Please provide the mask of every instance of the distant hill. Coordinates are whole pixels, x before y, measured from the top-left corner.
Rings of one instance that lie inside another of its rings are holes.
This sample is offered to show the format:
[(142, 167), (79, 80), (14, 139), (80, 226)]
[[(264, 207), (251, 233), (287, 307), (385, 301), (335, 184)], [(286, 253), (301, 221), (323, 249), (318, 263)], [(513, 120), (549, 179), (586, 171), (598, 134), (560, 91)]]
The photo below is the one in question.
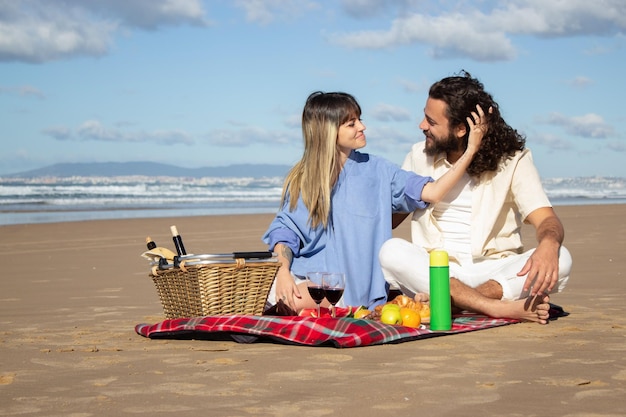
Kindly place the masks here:
[(75, 176), (92, 177), (127, 176), (135, 175), (181, 177), (192, 177), (196, 178), (205, 177), (282, 177), (286, 175), (291, 166), (283, 165), (259, 164), (241, 164), (217, 167), (186, 168), (165, 164), (149, 162), (109, 162), (107, 163), (61, 163), (38, 169), (21, 172), (3, 176), (12, 178), (57, 177), (68, 177)]

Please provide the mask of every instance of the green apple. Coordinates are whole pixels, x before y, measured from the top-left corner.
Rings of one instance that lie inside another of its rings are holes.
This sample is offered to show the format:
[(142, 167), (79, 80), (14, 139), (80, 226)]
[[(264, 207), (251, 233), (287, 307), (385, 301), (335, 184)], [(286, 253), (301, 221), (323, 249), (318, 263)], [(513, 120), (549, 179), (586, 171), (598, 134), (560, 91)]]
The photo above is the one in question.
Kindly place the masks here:
[(381, 313), (386, 311), (390, 309), (400, 311), (400, 306), (397, 304), (392, 303), (388, 303), (382, 306)]
[(386, 308), (388, 309), (382, 308), (380, 320), (382, 323), (394, 325), (402, 325), (402, 316), (399, 309), (391, 308)]

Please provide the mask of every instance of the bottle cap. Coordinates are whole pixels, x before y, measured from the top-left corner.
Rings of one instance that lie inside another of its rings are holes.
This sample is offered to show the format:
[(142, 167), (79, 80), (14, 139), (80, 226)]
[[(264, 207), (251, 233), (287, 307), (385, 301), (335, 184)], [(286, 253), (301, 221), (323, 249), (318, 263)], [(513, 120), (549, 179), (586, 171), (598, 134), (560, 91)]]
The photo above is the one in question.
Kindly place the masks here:
[(446, 251), (442, 250), (434, 250), (430, 252), (430, 266), (436, 266), (434, 267), (441, 266), (449, 266), (449, 259), (448, 254)]

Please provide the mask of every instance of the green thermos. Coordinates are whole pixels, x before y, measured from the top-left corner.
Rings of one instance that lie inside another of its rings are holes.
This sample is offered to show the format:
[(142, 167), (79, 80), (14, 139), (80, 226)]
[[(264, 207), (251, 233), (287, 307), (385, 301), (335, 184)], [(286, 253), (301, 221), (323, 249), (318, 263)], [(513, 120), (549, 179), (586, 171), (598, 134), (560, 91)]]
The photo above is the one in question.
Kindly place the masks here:
[(430, 281), (430, 307), (431, 311), (430, 326), (431, 330), (445, 331), (450, 330), (452, 326), (450, 289), (449, 262), (448, 252), (441, 250), (434, 250), (430, 252), (430, 273), (429, 277)]

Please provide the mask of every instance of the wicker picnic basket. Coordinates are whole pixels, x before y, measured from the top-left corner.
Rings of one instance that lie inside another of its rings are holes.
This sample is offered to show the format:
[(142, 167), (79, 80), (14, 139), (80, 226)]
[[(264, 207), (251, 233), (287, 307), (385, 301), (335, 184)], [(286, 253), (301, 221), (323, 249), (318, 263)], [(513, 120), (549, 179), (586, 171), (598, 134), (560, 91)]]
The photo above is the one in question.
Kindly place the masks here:
[(267, 297), (275, 276), (280, 264), (271, 252), (244, 252), (229, 254), (187, 255), (180, 257), (170, 264), (160, 263), (152, 268), (150, 275), (156, 287), (166, 318), (183, 318), (216, 315), (239, 314), (261, 315), (264, 310)]

